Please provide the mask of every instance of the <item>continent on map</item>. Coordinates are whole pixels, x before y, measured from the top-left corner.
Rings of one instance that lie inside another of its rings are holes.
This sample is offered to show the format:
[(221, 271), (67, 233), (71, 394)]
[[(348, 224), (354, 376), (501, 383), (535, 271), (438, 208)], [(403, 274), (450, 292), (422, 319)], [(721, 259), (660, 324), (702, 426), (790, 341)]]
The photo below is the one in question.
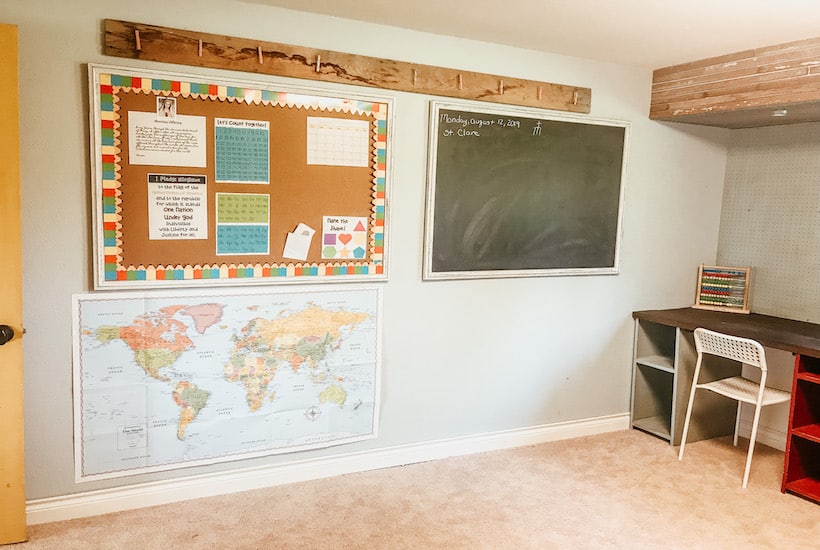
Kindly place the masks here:
[[(173, 317), (178, 313), (192, 317), (196, 330), (201, 334), (210, 326), (220, 321), (223, 309), (219, 304), (175, 305), (162, 308), (156, 312), (146, 313), (135, 318), (131, 324), (123, 327), (105, 325), (97, 328), (95, 335), (98, 341), (107, 343), (120, 338), (133, 351), (135, 363), (153, 378), (166, 383), (173, 384), (172, 379), (161, 372), (175, 363), (182, 352), (193, 349), (194, 344), (186, 334), (189, 326)], [(173, 399), (181, 409), (178, 422), (177, 438), (182, 439), (186, 429), (207, 403), (210, 393), (187, 381), (177, 381), (174, 387)]]
[[(224, 367), (225, 379), (231, 382), (241, 382), (246, 393), (246, 401), (251, 411), (259, 410), (266, 397), (271, 400), (274, 395), (268, 395), (268, 389), (279, 365), (289, 365), (295, 374), (305, 367), (314, 371), (326, 357), (328, 353), (339, 346), (345, 327), (353, 327), (369, 318), (370, 314), (326, 309), (312, 303), (307, 309), (274, 319), (254, 318), (246, 324), (236, 338), (229, 362)], [(343, 405), (347, 396), (336, 392), (325, 400)]]
[(320, 397), (320, 402), (322, 403), (329, 402), (334, 403), (340, 406), (343, 406), (347, 398), (347, 394), (341, 386), (335, 385), (331, 385), (321, 392)]
[(150, 377), (166, 382), (170, 382), (169, 378), (159, 372), (164, 368), (171, 367), (182, 352), (193, 348), (193, 343), (186, 334), (188, 326), (172, 316), (186, 307), (181, 305), (164, 307), (157, 312), (146, 313), (134, 319), (133, 324), (123, 327), (100, 326), (96, 332), (97, 340), (106, 343), (117, 338), (122, 339), (133, 352), (135, 361)]
[(194, 326), (198, 333), (203, 334), (211, 326), (221, 321), (224, 309), (223, 305), (215, 303), (208, 303), (189, 306), (179, 311), (180, 314), (190, 316), (193, 320)]
[(177, 433), (177, 438), (182, 440), (184, 436), (186, 428), (197, 416), (206, 405), (211, 392), (199, 388), (194, 384), (187, 381), (181, 381), (177, 383), (173, 393), (174, 400), (181, 409), (179, 417)]
[(256, 411), (261, 407), (271, 381), (275, 373), (276, 368), (275, 363), (270, 363), (263, 357), (248, 355), (234, 349), (230, 361), (224, 368), (224, 378), (230, 382), (241, 382), (246, 392), (246, 400), (250, 411)]

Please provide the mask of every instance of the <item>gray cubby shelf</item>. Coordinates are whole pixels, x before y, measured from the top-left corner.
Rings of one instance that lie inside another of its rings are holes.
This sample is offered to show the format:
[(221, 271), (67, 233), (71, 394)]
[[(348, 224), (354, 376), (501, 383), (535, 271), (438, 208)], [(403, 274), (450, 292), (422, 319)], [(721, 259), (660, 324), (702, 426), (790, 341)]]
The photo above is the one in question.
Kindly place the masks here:
[[(643, 319), (636, 318), (634, 332), (631, 413), (631, 426), (667, 441), (672, 445), (679, 445), (697, 356), (692, 331)], [(729, 434), (733, 432), (735, 415), (732, 403), (717, 395), (698, 395), (688, 440), (693, 441)], [(739, 369), (738, 365), (713, 361), (703, 366), (703, 375), (718, 377)]]
[(675, 328), (654, 323), (636, 320), (633, 346), (633, 374), (631, 416), (631, 426), (671, 442), (672, 434), (672, 406), (674, 395), (675, 369), (674, 361), (676, 333)]
[[(697, 356), (692, 332), (698, 327), (757, 340), (766, 347), (790, 352), (795, 355), (795, 363), (783, 478), (781, 490), (820, 503), (820, 324), (753, 313), (745, 314), (689, 308), (634, 311), (634, 342), (632, 367), (633, 375), (631, 409), (631, 427), (660, 437), (674, 445), (679, 445)], [(732, 434), (734, 428), (735, 402), (710, 392), (699, 392), (693, 412), (687, 442)], [(738, 374), (741, 370), (737, 363), (710, 356), (704, 359), (700, 382)]]
[(647, 356), (635, 356), (635, 363), (644, 366), (671, 373), (674, 373), (674, 362), (673, 358), (657, 355), (651, 355)]

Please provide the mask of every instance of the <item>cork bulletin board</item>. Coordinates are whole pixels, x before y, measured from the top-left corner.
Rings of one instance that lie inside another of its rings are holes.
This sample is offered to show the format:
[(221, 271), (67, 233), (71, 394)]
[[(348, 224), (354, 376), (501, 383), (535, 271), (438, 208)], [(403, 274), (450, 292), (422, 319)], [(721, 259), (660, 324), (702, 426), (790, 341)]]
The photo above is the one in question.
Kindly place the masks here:
[(285, 87), (196, 76), (137, 71), (132, 69), (90, 65), (92, 159), (95, 199), (95, 288), (133, 288), (218, 284), (333, 282), (386, 279), (387, 199), (392, 100)]

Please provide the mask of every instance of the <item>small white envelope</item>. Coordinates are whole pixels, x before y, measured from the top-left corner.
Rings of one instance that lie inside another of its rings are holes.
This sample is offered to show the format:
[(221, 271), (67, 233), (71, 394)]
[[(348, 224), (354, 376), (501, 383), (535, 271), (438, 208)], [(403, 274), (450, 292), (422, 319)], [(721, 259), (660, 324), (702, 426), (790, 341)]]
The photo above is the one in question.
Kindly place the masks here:
[(313, 235), (315, 234), (315, 230), (300, 222), (295, 231), (287, 234), (285, 246), (284, 245), (283, 257), (302, 261), (306, 260)]

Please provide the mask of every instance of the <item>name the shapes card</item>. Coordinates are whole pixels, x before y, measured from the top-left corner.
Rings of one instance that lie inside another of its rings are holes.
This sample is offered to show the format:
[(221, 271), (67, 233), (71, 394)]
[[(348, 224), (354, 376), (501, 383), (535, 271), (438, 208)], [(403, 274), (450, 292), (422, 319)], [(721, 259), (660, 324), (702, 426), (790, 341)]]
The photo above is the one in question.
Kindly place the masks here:
[(323, 222), (322, 259), (329, 259), (341, 258), (348, 259), (363, 259), (366, 253), (367, 235), (367, 217), (326, 216)]

